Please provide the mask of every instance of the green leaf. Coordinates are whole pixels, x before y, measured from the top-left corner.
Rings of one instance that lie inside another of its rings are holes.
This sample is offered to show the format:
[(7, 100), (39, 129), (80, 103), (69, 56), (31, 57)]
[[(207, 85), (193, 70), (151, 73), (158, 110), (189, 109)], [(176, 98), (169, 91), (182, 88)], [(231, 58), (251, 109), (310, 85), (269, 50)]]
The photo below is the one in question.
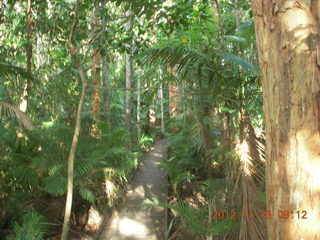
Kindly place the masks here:
[(238, 110), (227, 108), (229, 107), (227, 107), (222, 106), (220, 107), (219, 108), (220, 111), (233, 113), (237, 111)]
[(45, 186), (44, 189), (49, 193), (55, 195), (62, 195), (66, 193), (67, 179), (64, 177), (57, 174), (55, 174), (55, 175), (47, 177), (44, 181)]
[(246, 42), (246, 39), (241, 37), (230, 35), (226, 35), (223, 37), (227, 40), (230, 40), (243, 43)]
[(243, 69), (250, 72), (259, 73), (259, 69), (257, 67), (246, 61), (244, 59), (237, 56), (223, 51), (217, 50), (217, 52), (220, 56), (226, 60), (231, 61), (243, 67)]
[(87, 202), (93, 203), (95, 200), (95, 196), (91, 190), (87, 188), (83, 187), (79, 187), (79, 193), (83, 199), (89, 201)]

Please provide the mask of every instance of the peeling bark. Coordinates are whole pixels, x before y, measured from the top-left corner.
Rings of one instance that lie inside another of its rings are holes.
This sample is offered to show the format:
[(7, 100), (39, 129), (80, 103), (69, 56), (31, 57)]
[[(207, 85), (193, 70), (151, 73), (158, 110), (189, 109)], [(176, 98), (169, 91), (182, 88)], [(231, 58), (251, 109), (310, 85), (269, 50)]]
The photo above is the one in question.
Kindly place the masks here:
[[(268, 239), (272, 240), (295, 239), (313, 240), (320, 239), (319, 231), (320, 227), (320, 183), (319, 179), (320, 165), (319, 110), (317, 106), (318, 101), (317, 94), (320, 88), (319, 61), (319, 52), (320, 46), (319, 35), (320, 31), (319, 24), (319, 16), (320, 2), (315, 0), (303, 0), (299, 1), (287, 0), (251, 0), (254, 15), (259, 57), (264, 103), (266, 130), (266, 170), (267, 208), (273, 214), (273, 218), (268, 220)], [(278, 219), (278, 211), (288, 210), (291, 214), (289, 219)], [(298, 219), (297, 211), (307, 211), (306, 219)]]

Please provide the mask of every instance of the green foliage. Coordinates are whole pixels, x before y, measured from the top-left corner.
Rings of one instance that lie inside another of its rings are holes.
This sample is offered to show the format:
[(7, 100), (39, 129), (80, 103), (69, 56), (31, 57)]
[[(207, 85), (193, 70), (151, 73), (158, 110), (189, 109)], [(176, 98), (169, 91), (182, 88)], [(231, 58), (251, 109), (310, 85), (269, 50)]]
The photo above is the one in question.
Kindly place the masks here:
[(209, 179), (205, 180), (202, 184), (202, 190), (204, 193), (208, 198), (209, 199), (214, 199), (220, 197), (231, 189), (230, 187), (230, 183), (229, 183), (224, 179), (218, 178), (214, 178), (216, 179)]
[(0, 62), (0, 82), (2, 79), (2, 81), (6, 79), (6, 78), (10, 78), (13, 76), (17, 76), (31, 81), (34, 80), (34, 77), (24, 69), (20, 67), (12, 65), (8, 63), (6, 63)]
[(149, 149), (153, 143), (154, 141), (152, 137), (146, 135), (142, 135), (141, 139), (140, 140), (140, 146), (145, 149)]
[(177, 211), (179, 215), (185, 223), (187, 228), (191, 229), (199, 238), (199, 239), (203, 239), (207, 236), (211, 235), (216, 236), (222, 236), (227, 233), (233, 230), (237, 225), (236, 221), (231, 221), (227, 219), (224, 219), (218, 222), (214, 222), (212, 221), (208, 222), (207, 217), (207, 213), (206, 209), (197, 209), (192, 207), (180, 200), (178, 200), (176, 204), (171, 204), (159, 202), (158, 200), (153, 198), (154, 199), (148, 199), (144, 201), (144, 207), (154, 207), (159, 206), (172, 209), (172, 210)]
[(266, 192), (265, 191), (261, 191), (263, 192), (259, 192), (256, 196), (255, 199), (259, 202), (263, 204), (266, 204)]
[(45, 235), (47, 231), (47, 227), (44, 224), (45, 218), (41, 215), (36, 212), (33, 211), (27, 214), (26, 214), (22, 217), (22, 221), (21, 225), (17, 223), (14, 224), (14, 237), (8, 239), (13, 240), (44, 240)]

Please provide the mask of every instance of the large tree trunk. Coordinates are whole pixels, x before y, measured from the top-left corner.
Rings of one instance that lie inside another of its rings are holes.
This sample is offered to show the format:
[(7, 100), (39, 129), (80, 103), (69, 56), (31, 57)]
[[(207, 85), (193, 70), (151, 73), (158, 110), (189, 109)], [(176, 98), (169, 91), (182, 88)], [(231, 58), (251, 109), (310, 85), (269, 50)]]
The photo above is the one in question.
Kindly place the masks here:
[[(27, 71), (31, 74), (32, 62), (32, 22), (31, 7), (32, 1), (30, 0), (26, 0), (26, 38), (27, 42), (25, 47), (26, 57), (26, 61)], [(27, 106), (29, 91), (29, 84), (30, 86), (29, 80), (25, 80), (24, 85), (23, 93), (22, 94), (19, 108), (22, 112), (26, 112), (27, 110)]]
[[(319, 72), (320, 66), (319, 15), (320, 1), (312, 0), (291, 1), (287, 0), (252, 0), (252, 4), (255, 21), (263, 92), (267, 143), (266, 156), (267, 208), (274, 216), (268, 220), (268, 240), (296, 240), (300, 239), (309, 240), (320, 239), (319, 231), (320, 227), (320, 140), (319, 136), (320, 124), (320, 103)], [(291, 213), (289, 219), (279, 219), (282, 215), (281, 211), (287, 210)], [(300, 217), (296, 212), (300, 210)], [(301, 219), (304, 215), (308, 219)]]
[(61, 240), (68, 240), (68, 235), (70, 227), (70, 220), (72, 207), (73, 191), (74, 164), (76, 151), (78, 143), (81, 126), (81, 119), (86, 92), (87, 86), (87, 81), (84, 69), (78, 57), (77, 50), (72, 43), (74, 36), (75, 31), (78, 18), (79, 0), (77, 0), (75, 7), (73, 21), (71, 30), (69, 38), (68, 46), (69, 52), (74, 61), (74, 63), (79, 72), (82, 83), (82, 87), (81, 96), (78, 105), (76, 121), (72, 142), (68, 158), (68, 165), (67, 176), (68, 180), (67, 185), (67, 193), (65, 210), (63, 227), (61, 236)]

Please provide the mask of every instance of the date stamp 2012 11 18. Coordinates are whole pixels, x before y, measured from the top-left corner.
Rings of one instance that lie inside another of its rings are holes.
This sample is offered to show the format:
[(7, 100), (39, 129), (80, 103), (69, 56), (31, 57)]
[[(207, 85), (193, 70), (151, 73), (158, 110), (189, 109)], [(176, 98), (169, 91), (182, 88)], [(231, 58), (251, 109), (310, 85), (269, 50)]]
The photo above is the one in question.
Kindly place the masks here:
[(290, 211), (288, 210), (278, 210), (277, 212), (267, 211), (269, 210), (257, 211), (237, 211), (233, 210), (229, 211), (219, 210), (218, 211), (214, 210), (212, 215), (212, 219), (230, 219), (253, 218), (270, 219), (274, 218), (283, 219), (307, 219), (307, 211), (305, 210)]

